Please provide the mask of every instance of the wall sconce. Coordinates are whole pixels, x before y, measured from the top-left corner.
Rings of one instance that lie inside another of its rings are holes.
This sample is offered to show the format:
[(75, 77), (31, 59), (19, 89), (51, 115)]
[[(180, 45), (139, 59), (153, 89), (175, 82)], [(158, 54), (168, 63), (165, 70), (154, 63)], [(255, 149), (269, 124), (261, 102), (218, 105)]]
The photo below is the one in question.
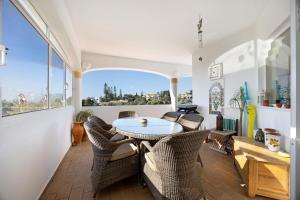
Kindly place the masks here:
[(7, 57), (8, 47), (7, 49), (4, 45), (0, 45), (0, 66), (4, 66), (7, 65)]

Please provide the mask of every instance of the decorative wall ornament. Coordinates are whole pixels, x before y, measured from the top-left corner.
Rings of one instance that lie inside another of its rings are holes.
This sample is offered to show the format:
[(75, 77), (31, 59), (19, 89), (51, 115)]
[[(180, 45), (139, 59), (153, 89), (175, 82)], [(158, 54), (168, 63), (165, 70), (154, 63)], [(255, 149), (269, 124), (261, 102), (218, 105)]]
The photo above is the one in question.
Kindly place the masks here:
[(210, 88), (209, 93), (209, 114), (218, 114), (219, 112), (223, 113), (224, 101), (224, 83), (220, 81), (215, 81), (217, 82), (213, 82)]
[(202, 31), (203, 25), (203, 19), (200, 15), (199, 18), (199, 20), (197, 25), (198, 31), (198, 42), (199, 48), (203, 48), (203, 37), (202, 33), (203, 35), (203, 29)]
[(223, 78), (223, 65), (222, 63), (218, 63), (218, 64), (213, 65), (208, 68), (208, 75), (210, 80), (217, 80)]
[[(203, 48), (203, 20), (202, 16), (199, 16), (199, 20), (197, 25), (198, 31), (198, 44), (199, 48)], [(200, 56), (198, 59), (201, 63), (203, 60), (204, 59)]]

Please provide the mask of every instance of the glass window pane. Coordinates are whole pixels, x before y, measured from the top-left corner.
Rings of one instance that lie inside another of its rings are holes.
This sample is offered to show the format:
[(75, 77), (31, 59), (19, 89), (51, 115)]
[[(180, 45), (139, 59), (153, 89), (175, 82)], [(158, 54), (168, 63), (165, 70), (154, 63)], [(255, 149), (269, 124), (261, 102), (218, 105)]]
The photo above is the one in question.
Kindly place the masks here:
[(64, 98), (65, 90), (64, 92), (65, 76), (64, 63), (63, 61), (56, 52), (52, 49), (51, 54), (51, 60), (50, 77), (50, 81), (51, 85), (50, 90), (50, 106), (51, 108), (55, 108), (64, 106)]
[(9, 48), (8, 59), (7, 66), (1, 68), (2, 92), (2, 115), (6, 116), (19, 113), (39, 110), (48, 108), (47, 94), (48, 78), (48, 44), (9, 0), (3, 0), (3, 42), (5, 46)]
[(107, 106), (130, 105), (146, 105), (169, 104), (171, 103), (169, 88), (170, 88), (170, 82), (168, 78), (155, 74), (143, 72), (126, 70), (103, 70), (99, 71), (95, 71), (84, 74), (83, 79), (83, 93), (84, 99), (82, 99), (82, 106)]
[(279, 103), (284, 104), (290, 105), (290, 70), (291, 66), (290, 55), (291, 50), (290, 45), (290, 28), (276, 38), (271, 44), (271, 48), (268, 53), (268, 56), (266, 60), (266, 90), (265, 99), (269, 100), (271, 104)]
[(180, 79), (179, 78), (178, 89), (178, 100), (177, 98), (178, 104), (192, 104), (192, 77), (185, 77)]
[(66, 71), (66, 105), (72, 105), (72, 71), (68, 69)]

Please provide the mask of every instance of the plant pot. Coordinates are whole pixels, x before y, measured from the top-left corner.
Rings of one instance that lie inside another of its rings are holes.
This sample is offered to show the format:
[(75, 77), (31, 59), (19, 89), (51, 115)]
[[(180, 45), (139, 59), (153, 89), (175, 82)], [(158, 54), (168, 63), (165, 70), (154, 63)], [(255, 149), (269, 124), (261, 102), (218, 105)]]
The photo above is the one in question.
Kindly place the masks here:
[(84, 133), (84, 129), (82, 125), (84, 123), (80, 122), (74, 122), (74, 124), (72, 130), (72, 134), (74, 138), (74, 144), (77, 145), (81, 143)]
[(277, 108), (281, 108), (282, 106), (282, 104), (280, 100), (276, 100), (276, 106)]
[(263, 100), (263, 106), (269, 106), (269, 100)]

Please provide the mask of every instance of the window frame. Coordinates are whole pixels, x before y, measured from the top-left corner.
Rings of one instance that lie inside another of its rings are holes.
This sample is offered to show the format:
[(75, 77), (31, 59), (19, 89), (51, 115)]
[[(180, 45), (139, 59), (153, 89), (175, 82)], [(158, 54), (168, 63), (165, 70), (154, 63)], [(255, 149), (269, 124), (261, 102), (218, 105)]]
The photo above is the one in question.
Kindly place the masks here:
[[(48, 56), (49, 54), (48, 77), (49, 82), (48, 91), (48, 109), (57, 109), (66, 107), (66, 92), (65, 88), (66, 82), (66, 63), (59, 53), (55, 49), (50, 47)], [(52, 107), (51, 104), (51, 99), (50, 95), (52, 92), (52, 90), (51, 85), (52, 87), (51, 76), (50, 78), (52, 71), (52, 54), (53, 50), (63, 62), (63, 73), (64, 79), (63, 77), (64, 82), (63, 83), (63, 87), (62, 87), (64, 92), (63, 97), (63, 105), (59, 107)]]
[[(64, 85), (65, 93), (65, 107), (70, 106), (73, 104), (73, 81), (72, 71), (70, 67), (70, 66), (65, 63), (65, 87)], [(72, 97), (71, 99), (71, 103), (69, 106), (67, 103), (67, 90), (71, 90)], [(69, 87), (67, 88), (66, 89), (67, 83), (67, 73), (70, 73), (71, 77), (71, 82), (72, 84), (67, 86)]]
[[(22, 112), (18, 113), (14, 113), (9, 115), (3, 116), (2, 107), (2, 101), (3, 99), (2, 94), (1, 92), (0, 105), (0, 109), (1, 107), (0, 114), (1, 114), (0, 119), (19, 115), (25, 114), (42, 111), (49, 110), (49, 78), (50, 80), (49, 71), (49, 52), (50, 44), (47, 39), (37, 27), (33, 24), (32, 23), (32, 19), (31, 21), (30, 17), (26, 16), (22, 10), (20, 10), (19, 6), (14, 3), (15, 0), (7, 0), (12, 3), (12, 4), (17, 10), (32, 27), (41, 37), (47, 45), (48, 47), (48, 52), (47, 50), (48, 57), (47, 70), (48, 68), (47, 79), (48, 79), (47, 84), (48, 84), (46, 88), (47, 88), (47, 93), (46, 91), (47, 97), (47, 106), (46, 108), (29, 111)], [(0, 5), (1, 3), (0, 9), (1, 13), (3, 13), (2, 11), (3, 7), (2, 2), (4, 0), (0, 0)], [(3, 19), (1, 15), (1, 37), (3, 33), (2, 26), (2, 21)], [(3, 40), (2, 36), (1, 39), (0, 43), (2, 44)], [(0, 85), (0, 93), (2, 89), (2, 85)]]
[[(68, 59), (65, 55), (65, 52), (55, 36), (50, 30), (48, 25), (30, 3), (27, 1), (23, 3), (21, 1), (23, 0), (8, 0), (17, 10), (32, 27), (41, 37), (47, 43), (48, 47), (48, 66), (47, 83), (47, 108), (43, 109), (36, 110), (18, 113), (13, 114), (5, 116), (3, 116), (2, 109), (2, 94), (0, 93), (0, 119), (28, 113), (36, 112), (45, 110), (65, 108), (67, 106), (66, 101), (66, 90), (64, 89), (64, 106), (51, 108), (50, 102), (51, 82), (50, 71), (51, 73), (51, 60), (52, 50), (54, 50), (62, 60), (64, 65), (64, 88), (66, 84), (66, 73), (67, 67), (65, 66), (70, 66), (68, 63)], [(0, 17), (0, 42), (2, 45), (2, 36), (3, 32), (2, 27), (2, 21), (3, 19), (1, 14)], [(37, 18), (39, 18), (38, 20), (44, 23), (46, 27), (46, 34), (42, 29), (36, 22)], [(3, 0), (0, 0), (0, 13), (2, 13), (3, 5), (2, 7)], [(23, 6), (24, 4), (28, 6), (27, 9)], [(50, 34), (53, 39), (50, 41)], [(67, 68), (72, 72), (71, 68), (69, 67)], [(0, 92), (2, 86), (0, 84)], [(57, 44), (53, 44), (54, 41)], [(30, 12), (33, 13), (31, 16)]]

